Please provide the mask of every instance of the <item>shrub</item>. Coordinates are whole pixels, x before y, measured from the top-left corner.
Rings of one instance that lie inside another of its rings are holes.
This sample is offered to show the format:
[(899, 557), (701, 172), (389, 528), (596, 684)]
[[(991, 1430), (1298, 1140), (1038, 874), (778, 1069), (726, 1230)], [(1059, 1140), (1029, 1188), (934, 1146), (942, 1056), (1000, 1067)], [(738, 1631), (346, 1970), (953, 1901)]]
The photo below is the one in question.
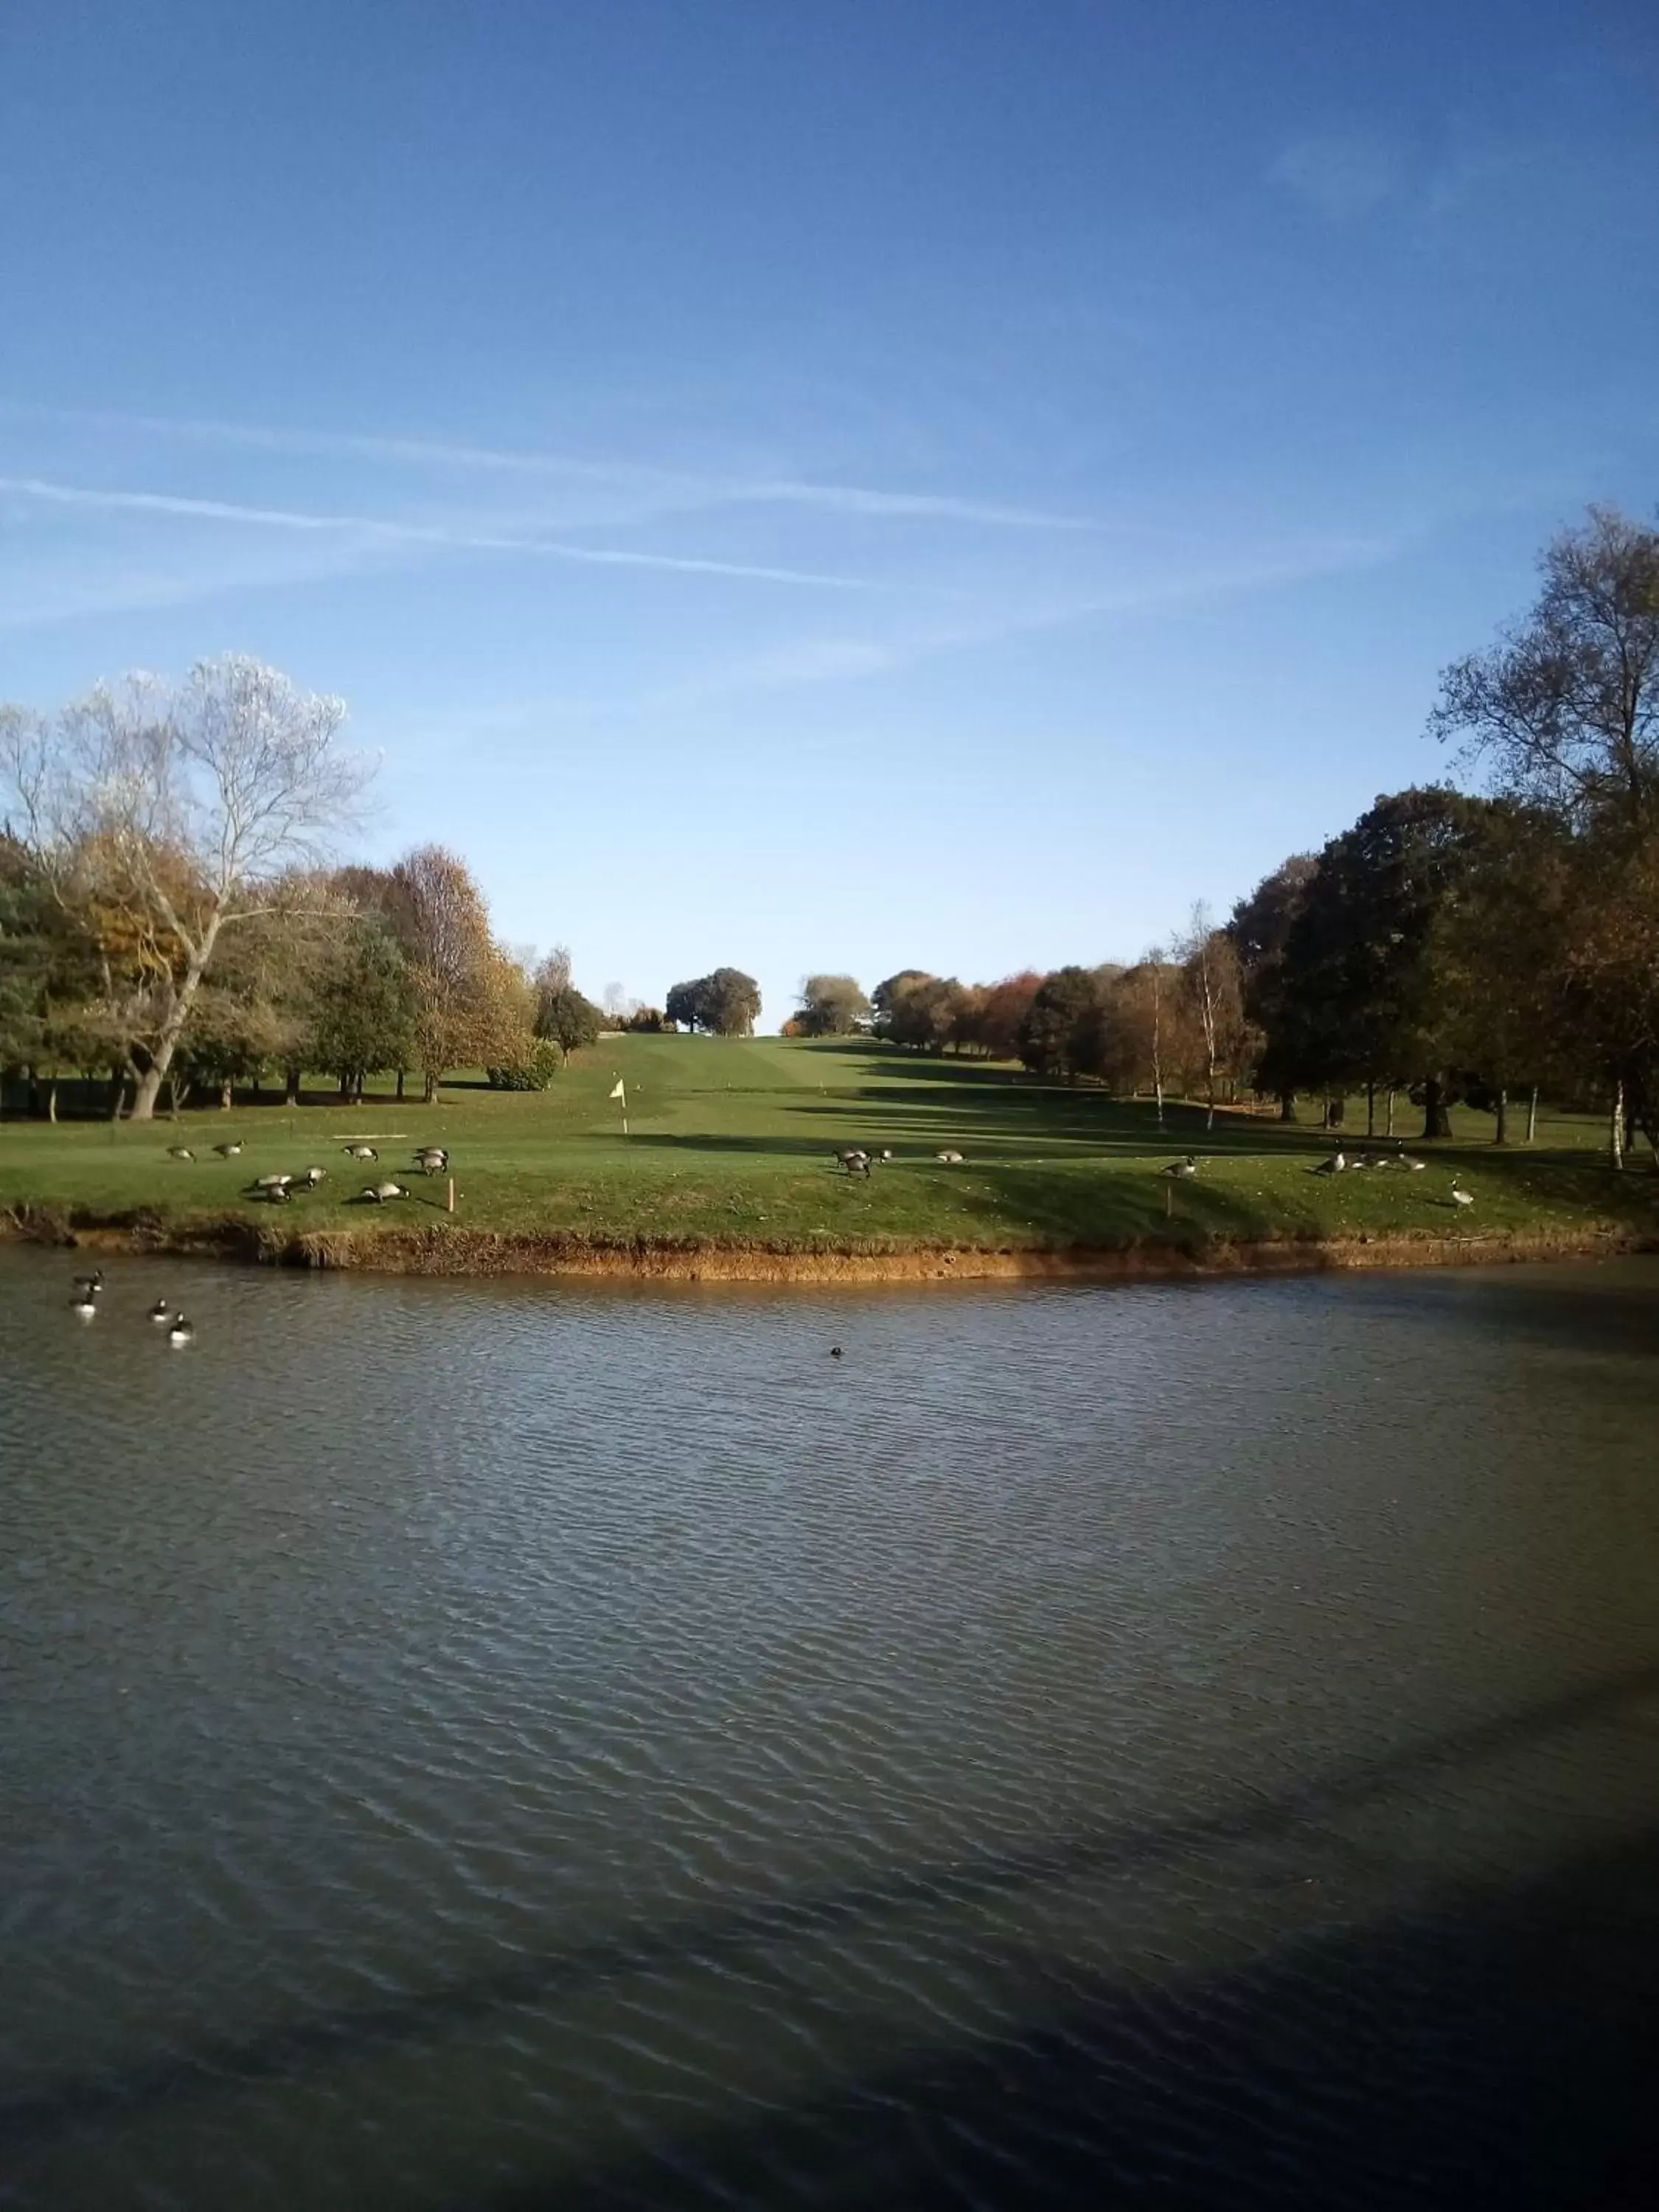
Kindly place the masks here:
[(538, 1041), (527, 1059), (511, 1066), (486, 1069), (487, 1080), (491, 1087), (511, 1091), (538, 1091), (549, 1088), (562, 1065), (558, 1048), (549, 1040)]

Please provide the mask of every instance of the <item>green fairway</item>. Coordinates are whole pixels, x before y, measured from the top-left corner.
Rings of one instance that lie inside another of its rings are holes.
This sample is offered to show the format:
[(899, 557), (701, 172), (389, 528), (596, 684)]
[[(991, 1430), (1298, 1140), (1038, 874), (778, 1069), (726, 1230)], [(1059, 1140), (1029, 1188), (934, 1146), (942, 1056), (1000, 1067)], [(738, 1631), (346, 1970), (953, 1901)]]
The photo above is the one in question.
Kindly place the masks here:
[[(1644, 1159), (1615, 1176), (1600, 1156), (1601, 1130), (1582, 1117), (1542, 1116), (1534, 1148), (1493, 1149), (1491, 1118), (1461, 1113), (1453, 1142), (1406, 1147), (1428, 1162), (1425, 1171), (1324, 1175), (1313, 1171), (1344, 1138), (1229, 1113), (1206, 1134), (1201, 1107), (1172, 1104), (1160, 1133), (1151, 1104), (1031, 1080), (1009, 1067), (911, 1055), (863, 1042), (723, 1041), (683, 1035), (614, 1037), (574, 1060), (545, 1094), (512, 1094), (458, 1080), (431, 1106), (374, 1092), (361, 1103), (206, 1109), (146, 1126), (85, 1121), (0, 1124), (0, 1205), (58, 1208), (84, 1222), (149, 1217), (167, 1231), (240, 1215), (277, 1231), (448, 1229), (444, 1182), (409, 1173), (414, 1146), (436, 1140), (450, 1146), (459, 1195), (453, 1225), (530, 1237), (561, 1232), (604, 1245), (647, 1240), (872, 1251), (927, 1248), (1112, 1248), (1142, 1240), (1517, 1233), (1568, 1237), (1601, 1227), (1640, 1233), (1659, 1231), (1659, 1180)], [(314, 1164), (327, 1168), (328, 1182), (279, 1211), (248, 1194), (255, 1176)], [(848, 1145), (895, 1152), (867, 1181), (842, 1173), (831, 1154)], [(389, 1175), (410, 1185), (410, 1200), (377, 1207), (356, 1201), (365, 1182)], [(343, 1141), (360, 1134), (378, 1143), (380, 1163), (365, 1167), (343, 1157)], [(1189, 1149), (1201, 1158), (1196, 1178), (1175, 1183), (1160, 1170)], [(609, 1093), (618, 1074), (627, 1082), (629, 1135)], [(236, 1161), (216, 1158), (210, 1146), (232, 1139), (246, 1146)], [(1460, 1209), (1449, 1192), (1460, 1173), (1475, 1203)], [(167, 1156), (175, 1142), (196, 1150), (193, 1164)], [(1401, 1101), (1397, 1126), (1414, 1132), (1418, 1119)], [(962, 1165), (939, 1164), (941, 1148), (961, 1152)]]

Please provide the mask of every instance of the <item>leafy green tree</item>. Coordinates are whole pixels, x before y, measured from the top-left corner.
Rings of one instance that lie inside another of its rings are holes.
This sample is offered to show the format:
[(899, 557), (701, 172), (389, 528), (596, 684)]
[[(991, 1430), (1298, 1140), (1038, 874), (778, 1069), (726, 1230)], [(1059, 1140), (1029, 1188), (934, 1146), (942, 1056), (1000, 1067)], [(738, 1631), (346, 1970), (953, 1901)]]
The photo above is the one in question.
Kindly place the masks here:
[(1406, 1085), (1424, 1106), (1425, 1139), (1449, 1135), (1453, 1049), (1441, 915), (1472, 866), (1477, 837), (1492, 804), (1438, 787), (1381, 798), (1356, 824), (1325, 847), (1287, 934), (1265, 1063), (1276, 1089), (1322, 1086), (1340, 1090), (1382, 1079)]
[(382, 915), (371, 911), (344, 918), (319, 959), (311, 989), (308, 1030), (303, 1054), (310, 1065), (337, 1078), (343, 1097), (360, 1097), (368, 1073), (404, 1067), (416, 1057), (414, 981), (402, 948)]
[(707, 979), (706, 1024), (717, 1034), (726, 1036), (750, 1036), (761, 1011), (761, 995), (756, 980), (735, 968), (720, 967)]
[(558, 1047), (562, 1064), (568, 1061), (570, 1052), (596, 1043), (603, 1024), (600, 1011), (572, 984), (568, 983), (543, 999), (536, 1017), (536, 1035)]
[(854, 977), (844, 975), (813, 975), (804, 979), (800, 988), (800, 1006), (795, 1018), (801, 1036), (823, 1036), (853, 1034), (870, 1019), (871, 1002)]
[(668, 992), (665, 1004), (665, 1018), (691, 1032), (714, 1027), (708, 1011), (709, 977), (704, 977), (677, 982)]
[(1034, 995), (1020, 1035), (1020, 1057), (1032, 1073), (1072, 1079), (1080, 1073), (1099, 1073), (1105, 1061), (1105, 990), (1098, 972), (1074, 965), (1060, 969), (1045, 978)]
[(1227, 927), (1241, 963), (1242, 1012), (1254, 1033), (1256, 1083), (1278, 1095), (1281, 1121), (1296, 1121), (1296, 1070), (1310, 1057), (1294, 1031), (1293, 1011), (1283, 1002), (1284, 957), (1290, 932), (1319, 865), (1316, 855), (1303, 854), (1289, 858), (1235, 905)]

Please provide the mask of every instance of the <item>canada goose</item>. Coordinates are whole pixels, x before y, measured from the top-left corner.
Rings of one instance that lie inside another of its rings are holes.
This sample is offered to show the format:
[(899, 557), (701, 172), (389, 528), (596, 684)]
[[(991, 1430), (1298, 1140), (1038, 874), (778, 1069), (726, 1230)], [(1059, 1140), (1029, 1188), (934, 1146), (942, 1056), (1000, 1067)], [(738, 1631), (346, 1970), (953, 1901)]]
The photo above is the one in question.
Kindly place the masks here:
[(428, 1176), (447, 1171), (449, 1163), (447, 1150), (441, 1147), (429, 1147), (415, 1153), (415, 1165)]
[(938, 1152), (935, 1158), (940, 1164), (963, 1164), (963, 1156), (957, 1151), (946, 1149)]
[(883, 1148), (878, 1154), (879, 1158), (885, 1162), (891, 1162), (895, 1156), (890, 1148)]
[(149, 1311), (149, 1318), (153, 1323), (164, 1323), (170, 1319), (170, 1309), (165, 1298), (158, 1300)]
[(303, 1178), (308, 1188), (314, 1189), (326, 1177), (327, 1170), (319, 1166), (313, 1165), (306, 1169)]
[(245, 1148), (241, 1140), (220, 1142), (212, 1147), (216, 1153), (225, 1158), (233, 1158), (240, 1155)]
[(357, 1159), (378, 1160), (378, 1152), (374, 1147), (367, 1144), (346, 1145), (343, 1149), (348, 1157)]
[(1461, 1207), (1471, 1206), (1474, 1202), (1474, 1195), (1462, 1188), (1458, 1181), (1455, 1179), (1451, 1187), (1450, 1195), (1453, 1203)]
[(93, 1317), (98, 1310), (96, 1302), (98, 1295), (97, 1285), (88, 1283), (77, 1289), (71, 1302), (72, 1310), (78, 1316), (85, 1319)]
[(179, 1346), (187, 1344), (194, 1338), (194, 1324), (181, 1313), (174, 1315), (168, 1333), (169, 1345)]
[(834, 1359), (840, 1359), (844, 1356), (842, 1349), (839, 1345), (830, 1346), (830, 1356)]
[(286, 1204), (292, 1201), (293, 1191), (290, 1182), (285, 1179), (265, 1188), (263, 1194), (269, 1204)]
[(1419, 1172), (1425, 1170), (1426, 1164), (1423, 1159), (1412, 1156), (1402, 1156), (1401, 1163), (1406, 1169), (1413, 1172)]
[(168, 1147), (168, 1157), (188, 1162), (195, 1160), (195, 1154), (190, 1148), (182, 1145), (178, 1145)]
[(407, 1197), (409, 1194), (407, 1188), (392, 1181), (386, 1181), (375, 1186), (366, 1187), (362, 1194), (364, 1200), (378, 1203), (384, 1203)]
[(295, 1179), (291, 1174), (280, 1172), (269, 1174), (255, 1179), (253, 1189), (268, 1194), (277, 1189), (286, 1190), (293, 1182)]
[(105, 1277), (103, 1270), (97, 1270), (90, 1275), (74, 1279), (73, 1287), (76, 1294), (88, 1297), (95, 1297), (104, 1285)]
[(1345, 1171), (1348, 1164), (1345, 1154), (1340, 1151), (1318, 1164), (1312, 1172), (1322, 1175), (1329, 1175)]
[(1196, 1157), (1189, 1154), (1183, 1160), (1168, 1164), (1164, 1172), (1169, 1176), (1180, 1178), (1191, 1178), (1196, 1176), (1198, 1166)]
[(867, 1155), (861, 1148), (851, 1147), (838, 1150), (834, 1156), (837, 1163), (844, 1167), (853, 1166), (867, 1159)]

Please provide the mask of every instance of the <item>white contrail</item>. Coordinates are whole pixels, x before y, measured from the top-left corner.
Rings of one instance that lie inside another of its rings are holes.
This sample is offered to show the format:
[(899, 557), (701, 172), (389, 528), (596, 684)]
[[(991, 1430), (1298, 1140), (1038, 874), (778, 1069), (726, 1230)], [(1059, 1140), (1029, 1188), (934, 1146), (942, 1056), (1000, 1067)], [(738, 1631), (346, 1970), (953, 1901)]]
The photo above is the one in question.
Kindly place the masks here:
[(588, 461), (544, 453), (367, 434), (312, 431), (276, 425), (236, 424), (209, 418), (174, 418), (107, 411), (65, 410), (0, 402), (3, 411), (28, 417), (290, 454), (337, 454), (409, 465), (441, 466), (579, 481), (646, 492), (695, 505), (796, 505), (837, 512), (902, 519), (937, 520), (1022, 530), (1092, 532), (1103, 527), (1097, 520), (973, 498), (785, 477), (753, 479), (617, 462)]
[(526, 555), (587, 565), (629, 568), (841, 590), (878, 590), (887, 588), (864, 579), (830, 573), (699, 557), (587, 547), (542, 538), (472, 532), (344, 514), (322, 514), (172, 495), (68, 485), (39, 478), (0, 477), (0, 492), (60, 505), (108, 511), (144, 512), (300, 532), (350, 533), (386, 541), (442, 549)]

